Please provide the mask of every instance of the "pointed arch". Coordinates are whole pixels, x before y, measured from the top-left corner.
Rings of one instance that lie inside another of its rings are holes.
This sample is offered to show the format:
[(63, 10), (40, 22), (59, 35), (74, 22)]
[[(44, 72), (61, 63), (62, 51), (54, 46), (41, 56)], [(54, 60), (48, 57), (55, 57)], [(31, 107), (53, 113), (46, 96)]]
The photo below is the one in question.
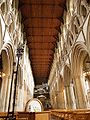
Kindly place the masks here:
[(10, 88), (12, 78), (13, 72), (13, 67), (14, 59), (14, 55), (13, 48), (11, 43), (7, 43), (5, 44), (4, 44), (2, 49), (1, 50), (2, 59), (3, 65), (3, 72), (6, 74), (5, 77), (2, 78), (2, 82), (1, 95), (2, 106), (3, 105), (2, 111), (7, 111), (8, 107), (9, 98)]
[(77, 41), (79, 42), (76, 42), (73, 48), (71, 55), (71, 67), (72, 75), (74, 75), (78, 74), (76, 75), (80, 74), (80, 70), (83, 63), (82, 64), (83, 60), (88, 53), (89, 55), (89, 52), (88, 52), (87, 48), (83, 42)]
[(13, 69), (12, 66), (13, 68), (14, 56), (14, 55), (12, 43), (8, 43), (4, 44), (2, 49), (1, 52), (3, 60), (4, 68), (6, 72), (7, 69), (7, 73), (10, 74), (11, 74), (11, 73)]
[[(86, 42), (88, 51), (90, 52), (90, 16), (89, 16), (87, 28), (87, 37)], [(89, 15), (90, 15), (90, 14), (89, 13)]]

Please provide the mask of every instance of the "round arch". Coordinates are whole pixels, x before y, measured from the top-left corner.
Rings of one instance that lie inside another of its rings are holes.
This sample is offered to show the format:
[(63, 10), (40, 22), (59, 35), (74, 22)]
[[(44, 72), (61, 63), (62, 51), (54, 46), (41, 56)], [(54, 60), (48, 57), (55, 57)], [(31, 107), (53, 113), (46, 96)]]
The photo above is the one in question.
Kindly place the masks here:
[(35, 98), (28, 100), (26, 104), (25, 111), (30, 112), (41, 112), (43, 110), (43, 106), (40, 100), (36, 98)]

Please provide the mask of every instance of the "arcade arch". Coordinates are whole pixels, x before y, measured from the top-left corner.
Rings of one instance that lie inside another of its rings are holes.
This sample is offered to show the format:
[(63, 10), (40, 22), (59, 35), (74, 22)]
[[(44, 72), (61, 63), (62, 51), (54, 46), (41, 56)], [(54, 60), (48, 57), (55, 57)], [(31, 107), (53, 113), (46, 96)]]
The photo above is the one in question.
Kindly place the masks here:
[(83, 62), (85, 58), (85, 57), (88, 53), (87, 48), (84, 44), (83, 42), (76, 42), (76, 43), (73, 48), (71, 56), (71, 64), (72, 78), (74, 82), (75, 88), (76, 102), (76, 107), (79, 108), (86, 108), (87, 107), (86, 102), (86, 98), (84, 92), (84, 88), (83, 73)]
[(11, 82), (12, 78), (13, 70), (14, 56), (12, 46), (10, 43), (6, 43), (8, 44), (4, 44), (3, 48), (1, 49), (1, 53), (3, 65), (3, 71), (5, 74), (4, 78), (3, 76), (2, 79), (1, 94), (0, 96), (1, 98), (3, 109), (1, 106), (2, 110), (3, 111), (7, 111), (9, 99), (10, 89)]

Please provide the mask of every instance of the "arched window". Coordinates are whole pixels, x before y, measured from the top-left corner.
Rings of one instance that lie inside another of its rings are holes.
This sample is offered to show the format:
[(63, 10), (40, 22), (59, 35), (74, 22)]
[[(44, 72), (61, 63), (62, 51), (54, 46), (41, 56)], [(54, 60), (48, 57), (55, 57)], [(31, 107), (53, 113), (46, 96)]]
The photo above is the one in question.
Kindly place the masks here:
[(89, 6), (90, 4), (90, 0), (86, 0), (86, 1), (88, 4)]
[(77, 33), (78, 35), (78, 29), (75, 23), (75, 20), (72, 24), (72, 32), (75, 37), (76, 35)]
[(86, 17), (87, 13), (87, 11), (84, 5), (81, 5), (81, 14), (83, 17), (84, 19)]
[(74, 25), (75, 29), (75, 34), (78, 34), (78, 29), (76, 25)]
[(71, 34), (68, 36), (67, 45), (68, 43), (68, 49), (69, 51), (73, 43), (73, 40)]
[(75, 17), (75, 22), (78, 28), (80, 26), (80, 22), (78, 18), (79, 17)]
[(25, 111), (30, 112), (41, 112), (43, 110), (43, 106), (40, 100), (35, 98), (31, 100), (29, 100), (26, 104)]
[(12, 22), (9, 27), (9, 32), (12, 33), (13, 33), (14, 27), (14, 23)]
[(2, 14), (4, 15), (6, 7), (4, 6), (6, 6), (5, 3), (6, 2), (2, 3), (1, 8)]
[(18, 9), (18, 0), (16, 1), (17, 0), (13, 0), (12, 3), (12, 8)]

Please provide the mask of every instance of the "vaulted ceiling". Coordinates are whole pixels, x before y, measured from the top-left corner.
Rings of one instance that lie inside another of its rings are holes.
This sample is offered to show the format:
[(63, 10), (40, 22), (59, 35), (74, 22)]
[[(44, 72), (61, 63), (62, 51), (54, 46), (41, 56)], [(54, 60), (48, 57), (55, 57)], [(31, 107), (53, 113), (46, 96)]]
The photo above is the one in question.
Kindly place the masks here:
[(37, 86), (38, 85), (43, 83), (47, 83), (47, 82), (51, 68), (52, 63), (53, 61), (56, 44), (58, 40), (58, 34), (60, 31), (60, 26), (62, 22), (63, 24), (63, 14), (65, 9), (66, 11), (66, 0), (19, 0), (19, 8), (21, 12), (22, 18), (22, 22), (24, 26), (24, 32), (26, 32), (27, 43), (29, 50), (29, 54), (32, 68), (33, 72), (34, 79)]

